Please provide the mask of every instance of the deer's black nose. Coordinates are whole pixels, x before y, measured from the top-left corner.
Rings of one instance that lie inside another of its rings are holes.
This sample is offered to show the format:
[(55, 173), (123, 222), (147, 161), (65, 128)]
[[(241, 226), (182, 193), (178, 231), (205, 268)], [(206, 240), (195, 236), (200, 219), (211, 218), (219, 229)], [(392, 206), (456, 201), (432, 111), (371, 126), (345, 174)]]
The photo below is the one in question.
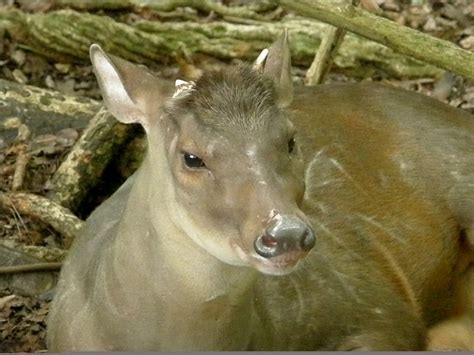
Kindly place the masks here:
[(299, 217), (292, 215), (281, 215), (279, 214), (270, 220), (263, 234), (255, 240), (254, 245), (256, 252), (260, 255), (266, 258), (274, 257), (290, 251), (309, 251), (315, 244), (315, 236), (313, 231), (310, 226), (303, 221)]

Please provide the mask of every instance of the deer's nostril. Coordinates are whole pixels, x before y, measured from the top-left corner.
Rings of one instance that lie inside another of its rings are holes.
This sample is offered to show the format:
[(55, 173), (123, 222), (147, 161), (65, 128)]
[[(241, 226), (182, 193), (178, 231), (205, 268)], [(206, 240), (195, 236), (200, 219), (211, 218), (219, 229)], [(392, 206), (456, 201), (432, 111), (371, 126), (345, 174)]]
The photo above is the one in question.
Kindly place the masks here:
[(306, 251), (310, 250), (314, 247), (316, 238), (315, 237), (314, 233), (311, 228), (307, 228), (303, 236), (301, 241), (301, 245), (302, 249)]
[(306, 252), (312, 249), (315, 244), (315, 236), (313, 230), (303, 221), (299, 217), (292, 215), (280, 215), (279, 218), (272, 218), (264, 232), (264, 233), (257, 238), (254, 243), (255, 251), (260, 255), (264, 257), (269, 258), (293, 251), (302, 251)]
[(274, 238), (271, 236), (267, 235), (263, 235), (262, 237), (261, 235), (261, 241), (264, 246), (269, 247), (274, 247), (278, 245), (278, 241)]
[(278, 251), (278, 241), (274, 239), (275, 238), (269, 236), (261, 235), (254, 242), (254, 247), (256, 252), (261, 256), (267, 258), (275, 256)]

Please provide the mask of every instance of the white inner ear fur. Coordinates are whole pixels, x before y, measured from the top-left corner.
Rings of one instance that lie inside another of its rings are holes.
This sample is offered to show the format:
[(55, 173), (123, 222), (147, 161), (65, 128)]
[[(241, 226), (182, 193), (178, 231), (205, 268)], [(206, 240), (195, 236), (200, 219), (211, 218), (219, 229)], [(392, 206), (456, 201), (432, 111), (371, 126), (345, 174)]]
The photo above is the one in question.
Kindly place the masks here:
[(120, 121), (124, 123), (130, 123), (140, 121), (143, 125), (143, 112), (138, 108), (129, 95), (124, 86), (123, 82), (115, 68), (101, 51), (96, 50), (92, 55), (92, 59), (99, 81), (102, 91), (104, 101), (109, 111)]

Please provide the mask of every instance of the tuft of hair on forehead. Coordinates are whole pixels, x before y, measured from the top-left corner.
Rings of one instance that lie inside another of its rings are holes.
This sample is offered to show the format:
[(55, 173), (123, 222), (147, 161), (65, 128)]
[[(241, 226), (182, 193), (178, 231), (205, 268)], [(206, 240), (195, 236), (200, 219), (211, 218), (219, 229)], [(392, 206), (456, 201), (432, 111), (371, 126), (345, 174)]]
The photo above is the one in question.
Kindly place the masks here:
[(188, 95), (177, 102), (178, 106), (192, 112), (200, 122), (212, 129), (223, 131), (229, 130), (250, 133), (259, 131), (270, 122), (278, 110), (275, 104), (274, 87), (272, 81), (255, 71), (249, 66), (239, 66), (229, 70), (204, 74), (196, 83), (193, 91)]

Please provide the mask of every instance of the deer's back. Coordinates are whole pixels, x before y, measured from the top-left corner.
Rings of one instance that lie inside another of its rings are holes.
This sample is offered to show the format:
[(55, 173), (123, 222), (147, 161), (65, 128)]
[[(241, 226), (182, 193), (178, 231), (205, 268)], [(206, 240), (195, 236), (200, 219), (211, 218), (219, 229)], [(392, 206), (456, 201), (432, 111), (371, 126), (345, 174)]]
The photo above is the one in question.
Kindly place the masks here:
[[(307, 164), (306, 177), (306, 208), (320, 237), (319, 252), (325, 243), (327, 257), (334, 257), (334, 265), (341, 263), (356, 264), (358, 257), (374, 259), (384, 277), (414, 305), (429, 323), (445, 316), (451, 306), (448, 301), (457, 277), (451, 272), (459, 255), (459, 226), (456, 214), (450, 208), (450, 200), (457, 198), (452, 193), (474, 177), (474, 121), (470, 115), (419, 94), (375, 84), (342, 84), (300, 89), (295, 96), (292, 119), (298, 129), (301, 145)], [(474, 198), (474, 191), (460, 188)]]

